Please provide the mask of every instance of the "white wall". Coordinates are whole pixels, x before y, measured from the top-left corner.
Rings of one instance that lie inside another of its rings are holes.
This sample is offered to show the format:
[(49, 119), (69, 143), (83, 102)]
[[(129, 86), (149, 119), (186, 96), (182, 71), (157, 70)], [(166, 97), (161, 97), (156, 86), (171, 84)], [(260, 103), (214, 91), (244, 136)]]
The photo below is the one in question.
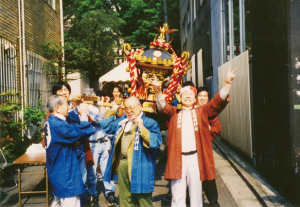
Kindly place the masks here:
[(71, 92), (70, 99), (71, 99), (75, 96), (80, 95), (83, 90), (83, 89), (88, 88), (90, 87), (89, 78), (87, 77), (83, 79), (80, 78), (80, 73), (74, 73), (72, 74), (68, 74), (67, 76), (68, 82), (71, 87)]

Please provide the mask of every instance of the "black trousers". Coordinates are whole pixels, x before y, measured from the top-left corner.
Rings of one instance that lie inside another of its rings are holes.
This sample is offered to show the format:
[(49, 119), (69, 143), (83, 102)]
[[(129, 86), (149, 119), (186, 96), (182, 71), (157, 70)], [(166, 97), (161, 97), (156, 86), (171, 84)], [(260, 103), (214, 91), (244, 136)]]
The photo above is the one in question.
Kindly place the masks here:
[(211, 207), (220, 207), (219, 203), (218, 202), (218, 194), (215, 179), (211, 180), (205, 180), (202, 182), (202, 186), (206, 196), (208, 200)]

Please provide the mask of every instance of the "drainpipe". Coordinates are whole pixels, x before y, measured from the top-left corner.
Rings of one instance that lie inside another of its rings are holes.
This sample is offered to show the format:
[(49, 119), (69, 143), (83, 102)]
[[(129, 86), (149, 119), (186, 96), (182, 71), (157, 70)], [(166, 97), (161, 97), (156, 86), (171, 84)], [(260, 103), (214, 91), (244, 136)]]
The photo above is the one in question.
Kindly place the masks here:
[[(18, 35), (19, 42), (20, 64), (20, 70), (21, 90), (21, 112), (20, 114), (22, 123), (24, 120), (23, 112), (24, 110), (24, 100), (23, 95), (24, 97), (23, 86), (23, 75), (22, 58), (22, 40), (21, 25), (22, 27), (21, 20), (21, 4), (20, 0), (18, 0), (18, 9), (19, 25), (19, 37)], [(22, 130), (22, 136), (24, 136), (24, 130)]]
[(22, 23), (22, 34), (23, 56), (23, 73), (24, 89), (24, 99), (25, 105), (28, 101), (27, 92), (27, 81), (28, 83), (26, 76), (26, 62), (27, 56), (26, 58), (26, 53), (25, 48), (26, 50), (25, 43), (25, 25), (24, 4), (24, 0), (21, 0), (21, 7)]
[[(61, 32), (61, 38), (62, 54), (63, 52), (62, 59), (63, 64), (65, 59), (64, 48), (64, 35), (63, 20), (63, 4), (62, 0), (60, 0), (60, 16)], [(62, 68), (63, 76), (66, 80), (65, 68), (64, 66)]]
[(245, 1), (243, 0), (239, 0), (239, 13), (240, 29), (240, 53), (243, 53), (245, 50), (246, 43), (245, 34)]
[(222, 41), (221, 46), (222, 47), (221, 54), (222, 61), (220, 62), (223, 64), (227, 62), (227, 32), (226, 15), (226, 0), (221, 0), (221, 43)]
[(228, 3), (228, 8), (229, 6), (228, 10), (229, 26), (229, 38), (230, 54), (230, 60), (234, 58), (234, 29), (233, 12), (233, 0), (229, 0)]

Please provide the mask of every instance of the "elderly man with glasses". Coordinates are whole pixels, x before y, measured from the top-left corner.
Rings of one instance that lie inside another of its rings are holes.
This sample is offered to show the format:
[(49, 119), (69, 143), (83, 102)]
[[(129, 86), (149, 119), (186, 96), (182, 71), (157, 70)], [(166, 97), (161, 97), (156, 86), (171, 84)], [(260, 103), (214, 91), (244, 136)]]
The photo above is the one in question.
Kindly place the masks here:
[(152, 193), (154, 189), (155, 173), (155, 165), (156, 153), (162, 142), (159, 126), (157, 122), (150, 118), (146, 117), (142, 111), (142, 106), (139, 99), (135, 97), (128, 97), (124, 103), (126, 116), (118, 117), (114, 116), (119, 106), (115, 104), (112, 109), (106, 112), (106, 117), (110, 116), (100, 122), (103, 130), (108, 134), (114, 134), (114, 139), (105, 174), (103, 180), (108, 182), (111, 180), (117, 181), (118, 177), (119, 189), (119, 198), (120, 206), (124, 207), (131, 206), (152, 206)]

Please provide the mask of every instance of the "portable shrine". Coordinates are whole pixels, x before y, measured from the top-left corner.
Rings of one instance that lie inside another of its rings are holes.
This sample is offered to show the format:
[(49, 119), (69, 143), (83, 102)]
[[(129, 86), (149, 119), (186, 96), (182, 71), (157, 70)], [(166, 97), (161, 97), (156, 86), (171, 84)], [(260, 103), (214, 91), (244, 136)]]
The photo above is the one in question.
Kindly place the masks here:
[(178, 85), (186, 73), (187, 70), (191, 67), (191, 63), (189, 59), (189, 51), (183, 51), (181, 56), (177, 56), (170, 43), (165, 40), (165, 35), (178, 30), (170, 29), (166, 23), (158, 29), (160, 33), (155, 37), (154, 41), (150, 43), (150, 45), (140, 50), (131, 52), (131, 45), (127, 43), (123, 44), (122, 48), (129, 64), (128, 68), (126, 70), (130, 73), (131, 91), (131, 96), (137, 96), (143, 103), (143, 111), (153, 112), (153, 104), (155, 101), (155, 96), (153, 88), (149, 83), (149, 79), (153, 79), (153, 75), (155, 74), (160, 82), (168, 87), (163, 88), (163, 92), (166, 102), (171, 102), (173, 99), (173, 95)]

